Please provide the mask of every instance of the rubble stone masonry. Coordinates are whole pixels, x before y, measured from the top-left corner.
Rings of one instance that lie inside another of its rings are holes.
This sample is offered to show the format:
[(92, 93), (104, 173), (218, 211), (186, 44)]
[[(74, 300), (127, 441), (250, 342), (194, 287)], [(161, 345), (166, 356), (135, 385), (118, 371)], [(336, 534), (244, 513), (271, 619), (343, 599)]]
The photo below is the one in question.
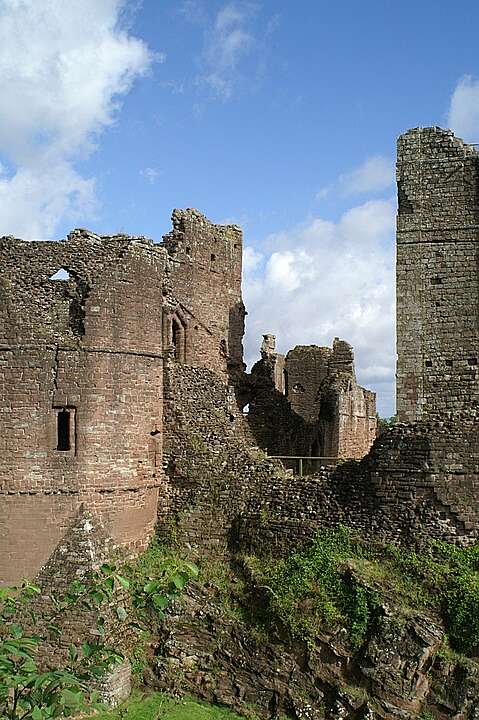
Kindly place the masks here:
[(397, 248), (397, 410), (400, 420), (409, 421), (440, 413), (465, 409), (479, 404), (479, 156), (474, 147), (466, 144), (450, 131), (433, 128), (416, 128), (405, 133), (398, 139), (397, 171), (398, 191)]
[(243, 391), (242, 401), (249, 403), (249, 425), (260, 447), (275, 455), (295, 455), (347, 459), (360, 459), (366, 455), (375, 439), (377, 431), (376, 402), (375, 393), (358, 385), (355, 375), (353, 349), (347, 342), (335, 337), (332, 348), (313, 345), (300, 345), (289, 351), (285, 357), (275, 351), (275, 336), (267, 334), (264, 339), (261, 351), (261, 360), (254, 366)]

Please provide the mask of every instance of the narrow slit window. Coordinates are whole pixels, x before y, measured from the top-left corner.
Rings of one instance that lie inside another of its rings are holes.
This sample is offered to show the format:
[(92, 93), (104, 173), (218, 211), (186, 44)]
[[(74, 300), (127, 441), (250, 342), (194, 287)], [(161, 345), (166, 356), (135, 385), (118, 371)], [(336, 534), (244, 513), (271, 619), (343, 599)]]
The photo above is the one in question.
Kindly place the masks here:
[(70, 434), (71, 428), (71, 413), (67, 410), (60, 410), (57, 414), (57, 450), (62, 451), (69, 451), (71, 448)]

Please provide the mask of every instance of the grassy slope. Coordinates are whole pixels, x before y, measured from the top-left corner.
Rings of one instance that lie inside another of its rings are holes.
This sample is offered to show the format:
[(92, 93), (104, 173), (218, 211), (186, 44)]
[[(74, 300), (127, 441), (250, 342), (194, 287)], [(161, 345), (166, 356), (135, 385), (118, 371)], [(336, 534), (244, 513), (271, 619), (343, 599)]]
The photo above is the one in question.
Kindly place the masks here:
[(179, 700), (174, 700), (163, 693), (154, 693), (145, 697), (138, 693), (125, 704), (114, 710), (100, 713), (94, 716), (95, 720), (243, 720), (237, 715), (226, 709), (210, 705), (202, 704), (187, 699)]

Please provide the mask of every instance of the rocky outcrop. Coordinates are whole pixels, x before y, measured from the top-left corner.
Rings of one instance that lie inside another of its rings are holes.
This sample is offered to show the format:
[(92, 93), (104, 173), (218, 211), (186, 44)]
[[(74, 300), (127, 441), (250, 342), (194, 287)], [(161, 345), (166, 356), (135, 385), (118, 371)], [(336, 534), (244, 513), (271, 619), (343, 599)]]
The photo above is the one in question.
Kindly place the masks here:
[(226, 705), (247, 716), (251, 712), (263, 718), (284, 716), (301, 720), (334, 720), (338, 719), (399, 720), (427, 717), (426, 710), (441, 719), (470, 720), (479, 718), (479, 666), (471, 661), (445, 660), (440, 650), (444, 637), (443, 629), (435, 619), (418, 614), (402, 618), (397, 609), (382, 607), (379, 619), (361, 647), (354, 651), (348, 643), (346, 631), (340, 629), (334, 633), (318, 633), (313, 645), (266, 634), (265, 630), (251, 625), (222, 604), (214, 588), (194, 584), (190, 586), (181, 604), (175, 607), (164, 624), (157, 652), (157, 670), (149, 681), (168, 691), (187, 692), (210, 702)]

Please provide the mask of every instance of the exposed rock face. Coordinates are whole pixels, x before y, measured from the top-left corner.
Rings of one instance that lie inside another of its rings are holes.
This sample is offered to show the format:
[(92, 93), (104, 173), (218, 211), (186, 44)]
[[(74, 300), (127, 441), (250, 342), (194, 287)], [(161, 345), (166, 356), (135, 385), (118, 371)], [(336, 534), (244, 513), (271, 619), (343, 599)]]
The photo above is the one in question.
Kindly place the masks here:
[(228, 614), (218, 601), (213, 590), (194, 585), (189, 588), (182, 604), (170, 614), (162, 631), (156, 676), (149, 681), (165, 689), (192, 693), (206, 700), (227, 705), (244, 714), (254, 705), (254, 712), (265, 718), (272, 718), (282, 714), (299, 719), (329, 720), (365, 718), (386, 720), (418, 718), (426, 707), (431, 707), (440, 718), (476, 718), (479, 711), (479, 666), (470, 661), (468, 669), (455, 662), (442, 660), (437, 654), (443, 639), (443, 630), (432, 618), (419, 615), (403, 619), (395, 608), (386, 608), (379, 622), (362, 646), (354, 652), (346, 643), (344, 634), (318, 635), (313, 647), (255, 633), (247, 624)]

